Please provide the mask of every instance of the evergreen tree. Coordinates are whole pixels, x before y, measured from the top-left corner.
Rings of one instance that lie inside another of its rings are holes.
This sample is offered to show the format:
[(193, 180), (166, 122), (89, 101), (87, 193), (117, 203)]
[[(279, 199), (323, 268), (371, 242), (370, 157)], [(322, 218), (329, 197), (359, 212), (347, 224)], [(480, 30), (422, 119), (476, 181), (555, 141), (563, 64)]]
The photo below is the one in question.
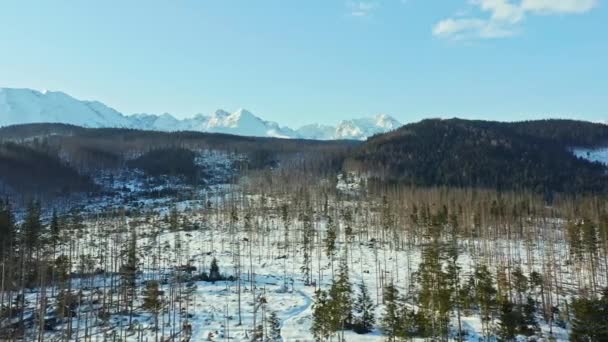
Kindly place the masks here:
[(365, 334), (371, 332), (373, 328), (375, 322), (374, 305), (371, 298), (367, 287), (363, 281), (359, 285), (359, 292), (353, 308), (356, 315), (354, 318), (353, 330), (360, 334)]
[(144, 294), (143, 308), (152, 313), (154, 317), (155, 327), (155, 331), (158, 332), (158, 317), (162, 307), (161, 292), (160, 287), (158, 281), (153, 280), (146, 283), (146, 288)]
[(122, 282), (121, 284), (123, 293), (125, 308), (129, 313), (129, 324), (131, 323), (136, 293), (138, 264), (137, 251), (137, 235), (136, 230), (132, 227), (129, 240), (127, 244), (127, 249), (123, 253), (125, 258), (123, 263), (120, 268), (120, 274)]
[(331, 216), (327, 216), (327, 234), (324, 242), (325, 244), (326, 255), (330, 258), (333, 268), (333, 258), (336, 247), (336, 241), (337, 237), (336, 232), (336, 226)]
[(53, 210), (52, 217), (50, 223), (50, 231), (51, 237), (53, 244), (56, 244), (59, 240), (60, 231), (61, 229), (58, 216), (56, 210)]
[(29, 251), (31, 259), (31, 253), (33, 253), (34, 249), (38, 247), (41, 235), (42, 229), (42, 225), (40, 215), (40, 203), (33, 201), (29, 203), (27, 208), (26, 217), (23, 224), (24, 239), (25, 247)]
[(475, 293), (475, 278), (474, 274), (470, 274), (466, 282), (462, 286), (458, 294), (458, 296), (462, 305), (462, 309), (467, 313), (471, 312), (475, 306), (477, 301)]
[(269, 316), (268, 321), (269, 327), (270, 329), (267, 337), (267, 341), (270, 342), (276, 342), (281, 341), (281, 322), (278, 317), (275, 311), (272, 311)]
[(577, 260), (581, 261), (582, 257), (583, 245), (581, 235), (580, 226), (575, 222), (567, 222), (566, 229), (568, 237), (569, 249), (570, 255)]
[(5, 202), (0, 200), (0, 257), (4, 254), (8, 254), (10, 248), (14, 246), (16, 234), (13, 214), (11, 206), (8, 201)]
[(222, 278), (219, 267), (217, 259), (214, 257), (212, 260), (210, 268), (209, 277), (209, 281), (215, 282), (221, 280)]
[(497, 334), (500, 337), (501, 341), (514, 341), (519, 326), (521, 321), (521, 316), (519, 312), (515, 308), (514, 304), (505, 297), (504, 296), (500, 302), (500, 312), (499, 310), (500, 317), (500, 321)]
[(65, 255), (61, 255), (57, 257), (54, 263), (54, 268), (58, 283), (59, 293), (65, 293), (62, 297), (57, 299), (58, 305), (58, 314), (60, 318), (68, 317), (68, 310), (69, 304), (66, 300), (70, 297), (65, 295), (67, 292), (68, 284), (70, 277), (70, 262), (69, 258)]
[(528, 335), (532, 335), (539, 328), (538, 323), (536, 316), (536, 301), (532, 297), (528, 296), (526, 302), (523, 306), (523, 310), (522, 324), (520, 330), (522, 334)]
[(332, 322), (333, 324), (331, 328), (332, 332), (343, 331), (350, 328), (352, 323), (352, 291), (349, 277), (347, 264), (345, 259), (343, 259), (340, 264), (339, 272), (336, 280), (334, 280), (328, 294), (329, 295), (329, 299), (328, 303), (332, 317)]
[(489, 323), (491, 322), (496, 301), (495, 297), (497, 292), (493, 285), (491, 274), (486, 265), (479, 265), (475, 271), (475, 282), (476, 280), (475, 289), (476, 297), (480, 310), (481, 317), (484, 328), (484, 334), (489, 336)]
[(403, 314), (402, 316), (403, 309), (400, 304), (399, 293), (398, 289), (391, 283), (383, 290), (384, 312), (381, 321), (381, 327), (383, 332), (387, 337), (389, 342), (397, 341), (397, 338), (403, 335), (404, 328), (403, 323)]
[(179, 229), (179, 214), (177, 209), (176, 206), (172, 206), (170, 211), (168, 220), (169, 222), (169, 227), (171, 231), (178, 231)]
[(512, 273), (512, 282), (513, 287), (517, 293), (518, 297), (518, 303), (523, 305), (523, 297), (526, 293), (528, 289), (528, 279), (523, 273), (520, 267), (517, 267)]
[(336, 326), (334, 317), (332, 314), (328, 299), (327, 292), (319, 289), (315, 294), (313, 308), (313, 321), (311, 327), (311, 331), (316, 341), (322, 341), (328, 339), (333, 333), (333, 327)]
[(571, 341), (582, 342), (599, 342), (608, 341), (608, 288), (607, 288), (600, 299), (590, 298), (580, 298), (573, 300), (571, 308), (573, 313), (572, 330), (570, 337)]
[(312, 207), (307, 199), (305, 211), (302, 215), (303, 229), (302, 243), (303, 253), (303, 263), (300, 269), (304, 275), (305, 281), (305, 285), (310, 285), (312, 282), (312, 271), (311, 266), (312, 258), (311, 260), (313, 236), (314, 233), (312, 219), (313, 214)]
[[(453, 307), (452, 295), (453, 291), (453, 276), (443, 270), (441, 259), (439, 242), (435, 241), (423, 251), (423, 259), (419, 266), (417, 274), (417, 280), (420, 288), (418, 298), (421, 314), (430, 319), (430, 326), (424, 328), (434, 335), (438, 335), (447, 336), (449, 329), (449, 315)], [(439, 217), (433, 215), (429, 229), (429, 234), (437, 236), (440, 224)]]
[(587, 257), (588, 264), (591, 274), (592, 288), (595, 292), (596, 288), (597, 279), (596, 270), (598, 261), (597, 258), (598, 249), (599, 245), (599, 241), (597, 232), (597, 228), (594, 222), (588, 219), (584, 219), (582, 225), (582, 240), (584, 251)]
[(530, 275), (530, 287), (534, 292), (538, 288), (540, 291), (541, 305), (541, 313), (545, 319), (546, 321), (547, 319), (545, 313), (545, 304), (544, 306), (545, 300), (544, 290), (545, 288), (543, 275), (536, 271), (533, 271)]

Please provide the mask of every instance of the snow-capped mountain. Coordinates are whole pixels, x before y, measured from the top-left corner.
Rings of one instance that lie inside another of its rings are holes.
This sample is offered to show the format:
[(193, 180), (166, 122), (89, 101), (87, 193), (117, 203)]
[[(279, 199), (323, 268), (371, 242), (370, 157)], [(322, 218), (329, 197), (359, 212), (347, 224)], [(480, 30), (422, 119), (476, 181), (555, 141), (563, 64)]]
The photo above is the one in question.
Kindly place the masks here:
[(393, 118), (385, 114), (380, 114), (370, 118), (365, 118), (343, 121), (336, 127), (333, 139), (356, 139), (361, 140), (373, 135), (393, 130), (402, 125), (399, 122)]
[(185, 119), (184, 122), (189, 122), (192, 130), (209, 132), (224, 133), (248, 136), (260, 136), (286, 138), (294, 138), (294, 131), (285, 127), (281, 127), (276, 123), (263, 120), (243, 108), (237, 111), (231, 114), (223, 110), (219, 110), (210, 116), (206, 117), (200, 114), (191, 119)]
[(51, 123), (68, 123), (88, 127), (128, 127), (131, 121), (119, 112), (99, 102), (93, 101), (80, 101), (62, 92), (39, 91), (28, 89), (22, 89), (0, 88), (0, 125), (7, 125), (44, 122)]
[(329, 140), (333, 139), (336, 134), (336, 127), (328, 125), (314, 124), (310, 124), (301, 127), (296, 131), (299, 137), (305, 137), (305, 139), (322, 140)]
[(392, 130), (400, 126), (399, 122), (387, 115), (378, 115), (374, 117), (343, 121), (336, 126), (314, 124), (304, 126), (296, 130), (260, 118), (243, 108), (233, 113), (222, 110), (218, 110), (210, 115), (198, 114), (191, 118), (179, 119), (167, 113), (159, 115), (145, 113), (125, 115), (97, 101), (81, 101), (61, 92), (38, 91), (29, 89), (0, 88), (0, 126), (31, 123), (64, 123), (93, 128), (104, 127), (114, 127), (164, 131), (193, 131), (223, 133), (248, 136), (313, 139), (318, 140), (347, 139), (364, 139), (372, 135)]

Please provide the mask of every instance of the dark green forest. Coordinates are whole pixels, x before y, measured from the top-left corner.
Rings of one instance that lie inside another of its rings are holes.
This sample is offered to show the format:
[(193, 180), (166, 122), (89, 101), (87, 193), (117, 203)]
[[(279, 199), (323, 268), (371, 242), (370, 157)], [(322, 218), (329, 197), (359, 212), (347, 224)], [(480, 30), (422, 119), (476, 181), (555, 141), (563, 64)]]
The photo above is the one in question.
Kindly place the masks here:
[[(575, 157), (569, 150), (574, 147), (594, 148), (608, 145), (608, 125), (570, 120), (543, 120), (512, 123), (455, 119), (444, 120), (430, 119), (406, 125), (395, 131), (371, 137), (367, 142), (351, 141), (322, 141), (261, 138), (194, 132), (159, 132), (109, 128), (92, 129), (60, 124), (40, 124), (13, 126), (0, 128), (0, 142), (11, 143), (4, 150), (0, 180), (25, 192), (36, 191), (51, 193), (89, 189), (86, 176), (102, 170), (125, 168), (138, 168), (153, 176), (166, 175), (181, 175), (193, 182), (200, 171), (193, 161), (196, 151), (215, 150), (240, 154), (246, 157), (239, 170), (263, 170), (268, 168), (299, 171), (303, 174), (331, 177), (342, 171), (362, 171), (376, 181), (426, 187), (443, 186), (488, 188), (501, 191), (523, 189), (546, 195), (558, 193), (605, 193), (608, 189), (608, 179), (605, 166)], [(27, 163), (6, 151), (18, 149), (24, 150), (22, 158), (28, 159)], [(33, 174), (46, 169), (50, 171), (38, 177)]]
[(525, 189), (540, 193), (604, 193), (607, 189), (606, 169), (603, 165), (578, 158), (571, 153), (570, 148), (602, 146), (608, 140), (608, 129), (606, 125), (564, 120), (551, 120), (510, 123), (454, 119), (446, 120), (430, 119), (404, 126), (393, 132), (372, 137), (350, 156), (345, 165), (348, 170), (363, 171), (384, 181), (397, 182), (419, 186), (445, 186), (490, 188), (500, 190)]
[(88, 177), (80, 174), (73, 168), (66, 163), (60, 160), (57, 154), (46, 151), (44, 147), (38, 146), (30, 146), (12, 143), (4, 143), (0, 145), (0, 183), (11, 188), (11, 190), (24, 193), (47, 193), (57, 195), (85, 191), (92, 191), (97, 189)]
[(194, 182), (198, 176), (198, 169), (195, 163), (195, 153), (190, 150), (181, 148), (167, 148), (150, 151), (135, 159), (128, 161), (127, 165), (132, 168), (140, 169), (150, 176), (160, 176), (164, 175), (175, 176), (184, 176), (190, 182)]

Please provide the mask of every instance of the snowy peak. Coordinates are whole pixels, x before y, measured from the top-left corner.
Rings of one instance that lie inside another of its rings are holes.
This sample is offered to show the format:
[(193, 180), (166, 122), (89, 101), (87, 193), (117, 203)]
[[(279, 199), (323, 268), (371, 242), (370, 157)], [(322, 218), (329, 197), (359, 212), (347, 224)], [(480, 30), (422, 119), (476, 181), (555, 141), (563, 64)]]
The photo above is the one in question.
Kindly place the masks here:
[(393, 130), (401, 126), (401, 123), (392, 117), (386, 114), (379, 114), (375, 116), (374, 115), (375, 125), (376, 127), (383, 128), (389, 130)]
[(33, 123), (62, 123), (94, 128), (103, 127), (114, 127), (164, 131), (191, 131), (210, 132), (249, 136), (310, 139), (317, 140), (348, 139), (365, 139), (372, 135), (395, 129), (401, 125), (397, 120), (385, 114), (377, 115), (373, 117), (342, 121), (336, 126), (313, 124), (304, 126), (296, 130), (278, 125), (278, 123), (264, 120), (245, 109), (240, 109), (233, 113), (220, 109), (209, 115), (200, 114), (184, 119), (179, 119), (168, 113), (159, 115), (144, 113), (125, 115), (97, 101), (82, 101), (62, 92), (52, 91), (39, 91), (27, 89), (0, 88), (0, 126)]
[(344, 121), (340, 122), (336, 128), (336, 132), (333, 139), (354, 139), (361, 140), (373, 135), (393, 130), (402, 125), (397, 120), (385, 114), (380, 114), (370, 118), (362, 118)]
[(121, 113), (97, 101), (80, 101), (62, 92), (47, 91), (41, 92), (29, 89), (0, 88), (0, 125), (7, 125), (31, 123), (61, 123), (72, 124), (87, 127), (127, 127), (131, 123)]
[(206, 131), (211, 132), (226, 133), (239, 135), (256, 136), (272, 136), (291, 137), (288, 133), (289, 129), (285, 129), (285, 133), (276, 123), (264, 121), (247, 110), (243, 109), (239, 109), (239, 110), (229, 115), (226, 111), (220, 110), (216, 111), (209, 119), (207, 124)]
[(334, 139), (335, 134), (336, 130), (336, 127), (327, 125), (315, 124), (311, 124), (300, 127), (296, 132), (300, 137), (305, 139), (322, 140), (329, 140)]
[(255, 116), (250, 112), (244, 109), (239, 109), (239, 110), (225, 118), (224, 122), (224, 126), (228, 127), (233, 128), (248, 126), (252, 127), (261, 125), (264, 126), (264, 121), (261, 119)]

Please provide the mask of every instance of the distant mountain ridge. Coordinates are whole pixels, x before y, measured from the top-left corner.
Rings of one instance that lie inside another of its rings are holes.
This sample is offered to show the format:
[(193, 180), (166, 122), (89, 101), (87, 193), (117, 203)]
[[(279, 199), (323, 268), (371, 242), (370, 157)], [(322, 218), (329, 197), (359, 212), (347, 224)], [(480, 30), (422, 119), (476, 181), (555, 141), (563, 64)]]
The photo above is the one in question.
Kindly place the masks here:
[(220, 109), (210, 115), (198, 114), (191, 118), (179, 119), (168, 113), (158, 115), (145, 113), (126, 115), (98, 101), (82, 101), (62, 92), (38, 91), (30, 89), (0, 88), (0, 126), (35, 123), (61, 123), (93, 128), (111, 127), (163, 131), (192, 131), (233, 134), (245, 136), (331, 140), (346, 139), (363, 140), (373, 135), (390, 131), (399, 128), (402, 124), (388, 115), (383, 114), (372, 117), (342, 121), (336, 126), (315, 124), (307, 125), (297, 129), (281, 126), (278, 123), (264, 120), (244, 108), (232, 113)]

